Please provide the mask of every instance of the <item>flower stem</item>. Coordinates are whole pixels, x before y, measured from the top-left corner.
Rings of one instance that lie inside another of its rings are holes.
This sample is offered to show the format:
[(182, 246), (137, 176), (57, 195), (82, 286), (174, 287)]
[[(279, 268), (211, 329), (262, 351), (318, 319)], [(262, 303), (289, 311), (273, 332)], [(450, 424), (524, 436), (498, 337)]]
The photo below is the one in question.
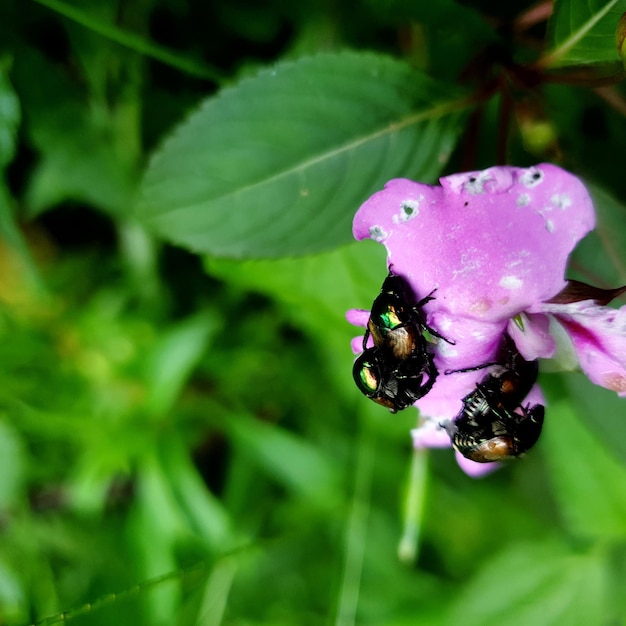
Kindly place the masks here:
[(411, 566), (416, 561), (419, 551), (419, 542), (421, 537), (422, 521), (427, 490), (428, 470), (428, 449), (421, 448), (414, 450), (411, 462), (409, 477), (404, 499), (403, 533), (398, 546), (398, 556), (401, 562)]

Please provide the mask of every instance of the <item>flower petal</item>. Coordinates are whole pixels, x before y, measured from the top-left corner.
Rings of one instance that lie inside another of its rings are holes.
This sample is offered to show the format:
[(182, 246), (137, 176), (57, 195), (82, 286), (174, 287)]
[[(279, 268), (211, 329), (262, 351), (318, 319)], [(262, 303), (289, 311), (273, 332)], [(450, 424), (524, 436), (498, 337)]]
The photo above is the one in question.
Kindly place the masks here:
[(507, 332), (515, 343), (517, 348), (524, 359), (529, 360), (534, 360), (538, 358), (549, 358), (553, 357), (556, 351), (556, 344), (554, 339), (550, 333), (550, 321), (547, 315), (526, 313), (521, 315), (521, 319), (523, 324), (523, 329), (519, 327), (514, 318), (509, 321)]
[(546, 313), (551, 313), (562, 326), (570, 337), (581, 367), (590, 380), (596, 384), (617, 392), (622, 397), (626, 397), (626, 306), (616, 309), (595, 305), (591, 300), (565, 305), (545, 304), (543, 308)]
[(363, 350), (363, 336), (356, 336), (358, 337), (354, 337), (351, 341), (351, 347), (353, 354), (357, 354), (356, 355), (360, 354)]
[(545, 301), (565, 286), (563, 277), (568, 256), (575, 245), (594, 225), (594, 211), (588, 192), (577, 178), (554, 165), (543, 164), (527, 169), (503, 166), (441, 178), (441, 187), (434, 187), (402, 179), (393, 180), (361, 206), (354, 218), (353, 231), (357, 239), (372, 238), (385, 244), (393, 271), (404, 276), (411, 284), (417, 296), (422, 297), (438, 287), (437, 300), (432, 303), (433, 310), (441, 309), (455, 315), (494, 322), (511, 318), (534, 303)]
[(417, 428), (412, 430), (411, 434), (413, 441), (414, 448), (451, 448), (451, 441), (449, 435), (435, 420), (427, 419)]
[(473, 478), (479, 478), (493, 472), (501, 467), (501, 464), (496, 462), (488, 463), (479, 463), (466, 458), (458, 452), (455, 451), (456, 460), (460, 468), (469, 476)]
[[(455, 342), (453, 346), (440, 339), (435, 348), (435, 363), (439, 371), (439, 375), (431, 391), (416, 403), (422, 415), (428, 416), (440, 423), (454, 418), (462, 408), (462, 398), (474, 389), (476, 384), (486, 376), (488, 370), (479, 367), (495, 361), (501, 345), (501, 340), (505, 325), (501, 323), (495, 324), (478, 322), (468, 318), (458, 318), (441, 311), (433, 315), (429, 320), (446, 338), (453, 337)], [(481, 368), (466, 372), (455, 371), (468, 368)]]
[(368, 322), (370, 314), (370, 310), (356, 309), (349, 309), (346, 313), (346, 318), (349, 323), (354, 325), (363, 327), (363, 328), (367, 327)]

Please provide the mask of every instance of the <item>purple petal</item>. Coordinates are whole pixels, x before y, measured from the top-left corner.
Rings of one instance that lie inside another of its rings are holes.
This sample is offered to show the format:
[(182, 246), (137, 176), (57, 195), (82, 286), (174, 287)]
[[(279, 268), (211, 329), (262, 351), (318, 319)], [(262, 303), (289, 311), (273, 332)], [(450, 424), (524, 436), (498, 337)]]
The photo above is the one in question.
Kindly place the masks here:
[(346, 318), (349, 323), (356, 326), (367, 327), (368, 322), (370, 314), (370, 310), (356, 309), (349, 309), (346, 313)]
[(475, 478), (479, 478), (493, 472), (501, 467), (501, 464), (496, 462), (490, 463), (479, 463), (466, 458), (458, 452), (455, 451), (456, 460), (460, 468), (469, 476)]
[(594, 212), (588, 193), (577, 178), (554, 165), (543, 164), (529, 169), (501, 166), (478, 172), (459, 174), (440, 179), (441, 187), (434, 187), (402, 179), (393, 180), (361, 206), (354, 218), (353, 231), (357, 239), (372, 238), (385, 244), (393, 271), (406, 277), (418, 297), (422, 297), (437, 287), (437, 298), (431, 305), (434, 311), (443, 310), (454, 315), (494, 322), (507, 320), (535, 303), (545, 301), (565, 286), (563, 277), (568, 256), (575, 245), (594, 225)]
[(451, 448), (451, 441), (449, 435), (435, 420), (426, 419), (418, 428), (412, 430), (411, 434), (413, 441), (414, 448)]
[(545, 304), (542, 309), (547, 313), (551, 313), (567, 332), (575, 350), (581, 367), (590, 380), (596, 384), (617, 392), (622, 397), (626, 396), (626, 306), (617, 309), (595, 305), (591, 300), (577, 303), (561, 305), (555, 304)]
[(514, 320), (510, 320), (508, 326), (507, 332), (515, 343), (517, 348), (524, 359), (529, 360), (534, 360), (538, 358), (550, 358), (554, 356), (556, 349), (556, 344), (554, 339), (550, 333), (550, 325), (549, 318), (544, 314), (522, 314), (523, 328), (522, 330)]
[[(462, 408), (462, 398), (474, 389), (477, 382), (483, 379), (488, 370), (478, 369), (473, 371), (456, 373), (455, 370), (477, 367), (495, 361), (500, 347), (504, 324), (483, 323), (467, 318), (456, 318), (444, 312), (438, 312), (428, 319), (445, 337), (454, 336), (455, 344), (451, 345), (440, 339), (435, 349), (435, 363), (440, 373), (431, 391), (416, 403), (421, 414), (442, 422), (454, 418)], [(454, 372), (446, 375), (446, 371)]]
[(351, 347), (353, 354), (360, 354), (363, 350), (363, 336), (356, 336), (358, 337), (354, 337), (351, 341)]

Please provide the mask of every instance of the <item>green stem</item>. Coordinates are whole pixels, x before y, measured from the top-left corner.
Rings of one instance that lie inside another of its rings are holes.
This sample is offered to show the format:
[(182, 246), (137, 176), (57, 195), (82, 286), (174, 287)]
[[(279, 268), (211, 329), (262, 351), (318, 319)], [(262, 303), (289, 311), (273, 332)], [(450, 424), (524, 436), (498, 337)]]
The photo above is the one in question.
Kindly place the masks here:
[(408, 565), (414, 564), (418, 556), (423, 516), (427, 490), (428, 472), (428, 451), (424, 449), (415, 449), (413, 453), (407, 487), (405, 492), (403, 518), (403, 533), (398, 546), (398, 554), (400, 561)]
[(345, 540), (344, 567), (335, 622), (335, 626), (355, 626), (365, 550), (367, 543), (367, 527), (370, 505), (372, 473), (375, 455), (375, 442), (366, 418), (362, 423), (364, 424), (358, 445), (355, 473), (355, 484), (350, 515), (346, 527)]

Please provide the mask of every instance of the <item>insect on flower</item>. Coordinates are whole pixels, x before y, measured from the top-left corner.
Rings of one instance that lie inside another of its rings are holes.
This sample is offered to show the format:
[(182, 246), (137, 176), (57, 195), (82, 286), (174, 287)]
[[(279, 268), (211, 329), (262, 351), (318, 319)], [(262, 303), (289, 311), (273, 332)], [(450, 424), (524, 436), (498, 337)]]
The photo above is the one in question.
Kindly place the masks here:
[[(503, 361), (477, 385), (476, 389), (463, 398), (463, 409), (454, 419), (443, 425), (451, 438), (453, 447), (466, 458), (481, 463), (506, 460), (518, 457), (527, 452), (538, 440), (543, 425), (544, 407), (540, 404), (523, 407), (522, 403), (536, 382), (538, 375), (538, 360), (527, 361), (521, 356), (510, 338), (505, 336), (503, 351)], [(495, 364), (487, 364), (473, 369), (481, 369)]]
[[(443, 177), (437, 187), (402, 179), (393, 180), (359, 207), (352, 226), (355, 239), (371, 238), (387, 247), (387, 265), (406, 282), (406, 294), (431, 294), (436, 287), (436, 298), (427, 301), (428, 328), (423, 317), (412, 317), (409, 326), (397, 325), (384, 306), (370, 314), (355, 309), (347, 312), (348, 321), (367, 329), (377, 352), (365, 352), (356, 373), (375, 374), (369, 393), (398, 406), (414, 402), (420, 413), (420, 426), (412, 432), (415, 447), (451, 447), (455, 423), (457, 459), (466, 472), (477, 475), (489, 470), (490, 464), (483, 461), (520, 456), (535, 443), (541, 430), (545, 402), (536, 381), (536, 359), (560, 359), (562, 354), (573, 354), (589, 380), (626, 396), (626, 307), (615, 309), (605, 305), (625, 289), (604, 290), (564, 279), (569, 255), (579, 241), (595, 227), (595, 213), (589, 194), (579, 179), (553, 164), (542, 164), (527, 168), (504, 166)], [(423, 379), (412, 379), (397, 364), (408, 354), (420, 355)], [(473, 367), (478, 363), (499, 363), (503, 342), (510, 342), (513, 359), (486, 375)], [(435, 327), (434, 338), (449, 337), (455, 341), (428, 342), (425, 334)], [(453, 376), (434, 375), (447, 370), (459, 372)], [(474, 456), (479, 463), (465, 458), (458, 450)], [(569, 342), (569, 350), (560, 349), (564, 340)], [(385, 356), (395, 351), (396, 362)], [(485, 442), (493, 441), (489, 452)]]
[[(428, 393), (434, 384), (438, 374), (434, 361), (432, 346), (433, 342), (428, 336), (444, 339), (439, 333), (427, 324), (423, 306), (434, 299), (432, 293), (413, 304), (410, 285), (399, 275), (395, 275), (391, 269), (383, 284), (380, 293), (373, 302), (362, 343), (363, 352), (356, 360), (353, 367), (353, 376), (356, 384), (363, 394), (387, 408), (393, 413), (406, 408)], [(367, 348), (370, 336), (375, 346)]]

